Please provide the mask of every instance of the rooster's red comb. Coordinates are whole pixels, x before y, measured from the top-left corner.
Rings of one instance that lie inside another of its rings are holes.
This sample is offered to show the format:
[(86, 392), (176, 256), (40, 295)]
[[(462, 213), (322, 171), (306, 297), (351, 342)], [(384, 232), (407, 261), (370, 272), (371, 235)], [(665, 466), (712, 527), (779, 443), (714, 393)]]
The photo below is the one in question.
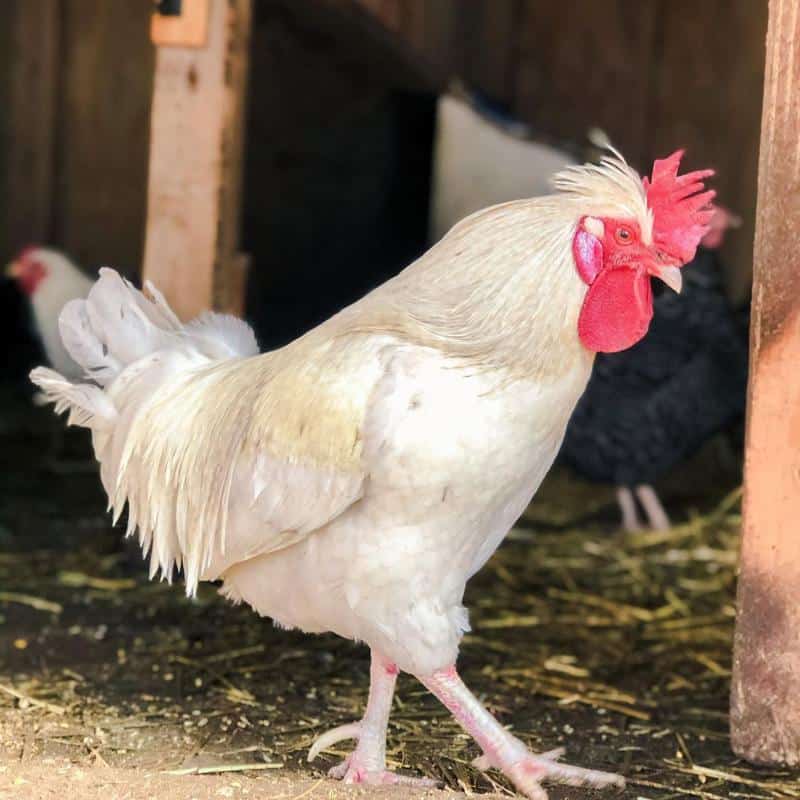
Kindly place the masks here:
[(685, 151), (679, 150), (665, 159), (654, 161), (651, 179), (643, 178), (648, 207), (653, 211), (653, 242), (660, 252), (683, 265), (692, 260), (700, 241), (707, 232), (714, 212), (711, 202), (716, 195), (714, 190), (705, 190), (703, 180), (715, 173), (711, 169), (695, 171), (679, 176), (677, 171)]

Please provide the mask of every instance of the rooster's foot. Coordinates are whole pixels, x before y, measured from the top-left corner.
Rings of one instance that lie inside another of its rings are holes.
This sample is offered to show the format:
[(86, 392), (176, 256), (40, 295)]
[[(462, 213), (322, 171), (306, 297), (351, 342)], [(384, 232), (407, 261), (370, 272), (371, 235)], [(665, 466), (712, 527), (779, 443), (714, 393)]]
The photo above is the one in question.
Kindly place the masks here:
[(623, 776), (610, 773), (561, 764), (557, 762), (564, 754), (564, 748), (559, 748), (540, 754), (527, 753), (513, 764), (505, 765), (485, 755), (473, 760), (473, 766), (483, 771), (494, 765), (502, 770), (522, 793), (533, 800), (546, 800), (547, 794), (541, 785), (541, 780), (575, 786), (587, 786), (595, 788), (602, 788), (612, 786), (624, 787), (625, 783)]
[(545, 781), (573, 786), (583, 786), (595, 788), (602, 788), (614, 786), (622, 788), (626, 785), (624, 778), (616, 774), (562, 764), (551, 758), (530, 754), (513, 764), (503, 769), (505, 773), (522, 793), (533, 800), (546, 800), (547, 794), (541, 785), (541, 781)]
[[(313, 744), (308, 755), (308, 761), (313, 761), (320, 752), (345, 739), (355, 739), (360, 742), (355, 751), (339, 764), (331, 768), (328, 773), (329, 777), (351, 784), (380, 785), (402, 785), (422, 787), (435, 787), (438, 783), (430, 779), (399, 775), (383, 768), (383, 760), (382, 747), (374, 747), (378, 743), (372, 740), (373, 748), (369, 747), (371, 739), (360, 740), (363, 722), (347, 724), (333, 729), (321, 735)], [(378, 752), (366, 752), (371, 749)]]
[(437, 786), (437, 782), (431, 779), (402, 775), (386, 770), (370, 770), (362, 764), (356, 751), (339, 764), (331, 768), (328, 773), (329, 777), (340, 780), (349, 784), (380, 785), (398, 785), (413, 786), (421, 788), (432, 788)]
[(541, 784), (545, 781), (577, 786), (588, 786), (596, 788), (611, 786), (625, 787), (624, 777), (615, 774), (561, 764), (558, 760), (564, 752), (560, 749), (537, 755), (530, 752), (522, 741), (516, 738), (496, 720), (467, 688), (460, 679), (453, 664), (430, 675), (420, 677), (421, 682), (441, 700), (468, 733), (473, 736), (483, 751), (483, 755), (473, 763), (480, 769), (497, 768), (509, 778), (520, 792), (532, 800), (547, 800), (547, 794)]

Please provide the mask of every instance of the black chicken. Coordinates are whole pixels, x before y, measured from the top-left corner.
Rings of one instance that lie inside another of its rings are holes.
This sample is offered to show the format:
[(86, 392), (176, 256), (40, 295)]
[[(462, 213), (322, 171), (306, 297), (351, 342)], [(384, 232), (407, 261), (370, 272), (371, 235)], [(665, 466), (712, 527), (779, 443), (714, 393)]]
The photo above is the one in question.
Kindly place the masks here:
[(669, 526), (669, 519), (651, 484), (702, 446), (711, 437), (742, 418), (745, 406), (748, 361), (747, 314), (736, 313), (724, 294), (720, 267), (715, 250), (699, 249), (694, 261), (681, 270), (685, 287), (680, 298), (668, 290), (654, 299), (655, 314), (647, 337), (632, 348), (621, 353), (598, 355), (590, 382), (570, 421), (561, 453), (562, 460), (589, 480), (615, 484), (625, 529), (638, 529), (637, 497), (652, 527), (660, 530)]

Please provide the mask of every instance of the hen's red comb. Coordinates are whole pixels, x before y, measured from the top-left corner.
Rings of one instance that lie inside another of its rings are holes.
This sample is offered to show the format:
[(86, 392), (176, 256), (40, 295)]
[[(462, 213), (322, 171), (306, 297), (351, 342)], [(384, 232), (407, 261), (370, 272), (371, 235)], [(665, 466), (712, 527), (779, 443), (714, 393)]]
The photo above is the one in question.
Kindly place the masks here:
[(700, 241), (707, 232), (714, 212), (711, 202), (716, 195), (714, 190), (705, 190), (703, 180), (715, 173), (711, 169), (695, 171), (679, 176), (678, 170), (684, 151), (678, 150), (667, 158), (654, 161), (652, 179), (643, 178), (648, 204), (654, 215), (653, 232), (654, 245), (667, 257), (675, 260), (682, 265), (692, 260)]
[(23, 261), (30, 256), (37, 250), (39, 249), (39, 245), (33, 244), (28, 244), (21, 249), (18, 253), (15, 260)]

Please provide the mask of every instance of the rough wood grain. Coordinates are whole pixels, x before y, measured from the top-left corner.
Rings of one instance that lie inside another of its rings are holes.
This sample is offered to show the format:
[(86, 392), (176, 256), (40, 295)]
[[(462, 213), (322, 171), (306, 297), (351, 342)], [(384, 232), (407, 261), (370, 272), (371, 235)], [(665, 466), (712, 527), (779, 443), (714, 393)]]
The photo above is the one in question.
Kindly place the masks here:
[(245, 112), (252, 24), (252, 0), (228, 0), (228, 10), (224, 67), (225, 105), (223, 116), (221, 173), (219, 178), (218, 213), (219, 218), (214, 266), (213, 303), (215, 308), (242, 316), (244, 309), (245, 290), (249, 259), (246, 254), (239, 252), (240, 245), (245, 134)]
[(737, 754), (758, 764), (800, 764), (800, 607), (796, 599), (800, 579), (800, 379), (800, 272), (796, 266), (800, 247), (800, 119), (800, 2), (796, 0), (770, 0), (758, 194), (747, 438), (743, 527), (731, 711), (732, 745)]
[(457, 13), (461, 22), (461, 72), (469, 83), (478, 87), (489, 96), (512, 107), (516, 103), (520, 50), (522, 43), (520, 28), (523, 18), (523, 0), (478, 0), (470, 5), (469, 14), (460, 6)]
[(154, 50), (148, 38), (149, 4), (101, 0), (63, 0), (60, 35), (63, 46), (58, 68), (59, 80), (57, 119), (53, 133), (56, 139), (52, 242), (92, 270), (103, 264), (111, 265), (132, 277), (140, 273), (146, 205), (148, 135)]
[(58, 80), (60, 0), (13, 0), (3, 9), (3, 23), (0, 27), (0, 152), (0, 200), (4, 223), (0, 228), (0, 257), (5, 259), (27, 244), (49, 242), (52, 231), (54, 152)]
[(655, 3), (627, 0), (599, 3), (587, 0), (542, 3), (537, 0), (524, 0), (519, 29), (519, 51), (516, 108), (524, 119), (546, 133), (569, 140), (582, 140), (590, 126), (601, 127), (634, 164), (641, 161), (645, 148), (646, 118), (650, 95), (657, 7)]
[(661, 6), (657, 23), (658, 46), (654, 50), (653, 81), (646, 124), (646, 162), (670, 152), (679, 146), (687, 148), (686, 169), (713, 166), (717, 171), (714, 183), (720, 202), (734, 210), (744, 221), (743, 227), (729, 234), (723, 254), (728, 273), (730, 293), (739, 302), (749, 294), (752, 277), (752, 245), (754, 236), (759, 137), (764, 76), (764, 59), (767, 22), (767, 3), (723, 0), (671, 0)]
[(241, 306), (241, 300), (230, 296), (238, 280), (226, 281), (227, 266), (240, 263), (235, 257), (238, 244), (238, 212), (241, 172), (242, 119), (251, 12), (251, 0), (211, 0), (208, 44), (202, 49), (159, 47), (152, 109), (150, 166), (144, 276), (158, 285), (181, 317), (189, 318), (210, 307)]

